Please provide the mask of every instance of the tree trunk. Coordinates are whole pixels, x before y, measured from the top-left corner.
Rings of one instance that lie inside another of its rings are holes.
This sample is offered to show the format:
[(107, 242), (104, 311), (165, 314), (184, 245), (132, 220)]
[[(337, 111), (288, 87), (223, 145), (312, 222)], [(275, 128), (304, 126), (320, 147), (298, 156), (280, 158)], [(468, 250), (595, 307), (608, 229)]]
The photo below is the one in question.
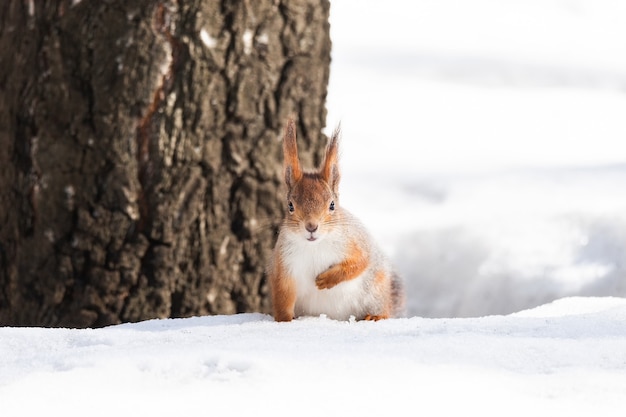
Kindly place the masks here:
[(268, 310), (269, 302), (264, 270), (283, 212), (280, 141), (285, 120), (292, 115), (298, 118), (299, 141), (304, 158), (312, 162), (324, 144), (325, 101), (330, 61), (329, 0), (181, 1), (129, 0), (4, 0), (0, 6), (0, 309), (0, 325), (95, 326), (153, 318)]

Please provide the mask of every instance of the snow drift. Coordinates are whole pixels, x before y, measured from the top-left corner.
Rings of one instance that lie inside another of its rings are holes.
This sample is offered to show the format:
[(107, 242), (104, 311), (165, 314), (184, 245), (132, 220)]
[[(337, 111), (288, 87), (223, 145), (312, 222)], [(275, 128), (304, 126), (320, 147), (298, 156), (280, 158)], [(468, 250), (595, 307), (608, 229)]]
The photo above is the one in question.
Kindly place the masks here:
[(464, 319), (393, 319), (377, 322), (332, 321), (323, 317), (300, 319), (290, 323), (276, 323), (269, 316), (257, 314), (157, 320), (93, 330), (18, 328), (0, 328), (0, 400), (3, 415), (127, 415), (133, 413), (154, 416), (192, 413), (196, 415), (294, 415), (411, 415), (424, 414), (451, 415), (473, 411), (485, 415), (621, 415), (626, 404), (626, 298), (571, 298), (512, 315)]

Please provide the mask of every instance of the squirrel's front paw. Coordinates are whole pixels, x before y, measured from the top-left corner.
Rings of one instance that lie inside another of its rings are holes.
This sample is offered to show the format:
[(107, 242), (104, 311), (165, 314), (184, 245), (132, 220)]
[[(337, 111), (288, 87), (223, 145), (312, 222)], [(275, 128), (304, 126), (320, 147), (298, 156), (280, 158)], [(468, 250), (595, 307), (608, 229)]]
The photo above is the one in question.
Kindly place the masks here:
[(337, 285), (338, 281), (335, 273), (331, 270), (328, 270), (318, 275), (315, 282), (318, 289), (328, 289), (332, 288)]

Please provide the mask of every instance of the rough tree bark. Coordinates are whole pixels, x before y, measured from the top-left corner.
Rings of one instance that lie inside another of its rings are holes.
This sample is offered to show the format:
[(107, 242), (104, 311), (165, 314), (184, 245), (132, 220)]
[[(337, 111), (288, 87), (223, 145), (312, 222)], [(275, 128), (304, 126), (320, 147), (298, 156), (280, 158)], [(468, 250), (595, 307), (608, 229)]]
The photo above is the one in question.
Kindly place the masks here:
[(280, 139), (286, 118), (295, 114), (304, 158), (314, 161), (324, 144), (325, 101), (330, 61), (329, 0), (190, 0), (186, 1), (128, 0), (3, 0), (0, 9), (0, 325), (98, 326), (150, 318), (268, 310), (267, 290), (263, 272), (283, 210), (280, 172)]

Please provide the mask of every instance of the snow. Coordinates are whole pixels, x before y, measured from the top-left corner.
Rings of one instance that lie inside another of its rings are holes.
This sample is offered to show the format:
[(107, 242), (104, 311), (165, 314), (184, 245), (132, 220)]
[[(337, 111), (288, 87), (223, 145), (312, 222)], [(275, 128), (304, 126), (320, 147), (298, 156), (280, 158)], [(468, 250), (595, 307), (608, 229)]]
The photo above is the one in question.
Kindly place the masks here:
[[(290, 323), (275, 323), (269, 315), (255, 314), (156, 320), (97, 329), (0, 328), (0, 402), (3, 415), (207, 415), (438, 415), (479, 414), (485, 416), (518, 415), (621, 416), (626, 405), (626, 200), (625, 121), (626, 107), (626, 3), (620, 0), (480, 0), (468, 1), (332, 0), (333, 59), (329, 95), (328, 133), (342, 121), (342, 203), (363, 220), (393, 258), (408, 287), (408, 317), (375, 322), (334, 321), (324, 317), (303, 318)], [(209, 48), (212, 41), (201, 30), (200, 37)]]
[(461, 319), (430, 319), (417, 317), (376, 322), (335, 321), (323, 317), (305, 318), (289, 323), (275, 323), (270, 316), (259, 314), (156, 320), (97, 329), (0, 328), (0, 400), (4, 415), (127, 415), (132, 412), (155, 416), (187, 413), (219, 415), (330, 415), (449, 415), (472, 411), (487, 415), (589, 415), (620, 416), (626, 403), (626, 298), (567, 298), (539, 308), (512, 315)]

